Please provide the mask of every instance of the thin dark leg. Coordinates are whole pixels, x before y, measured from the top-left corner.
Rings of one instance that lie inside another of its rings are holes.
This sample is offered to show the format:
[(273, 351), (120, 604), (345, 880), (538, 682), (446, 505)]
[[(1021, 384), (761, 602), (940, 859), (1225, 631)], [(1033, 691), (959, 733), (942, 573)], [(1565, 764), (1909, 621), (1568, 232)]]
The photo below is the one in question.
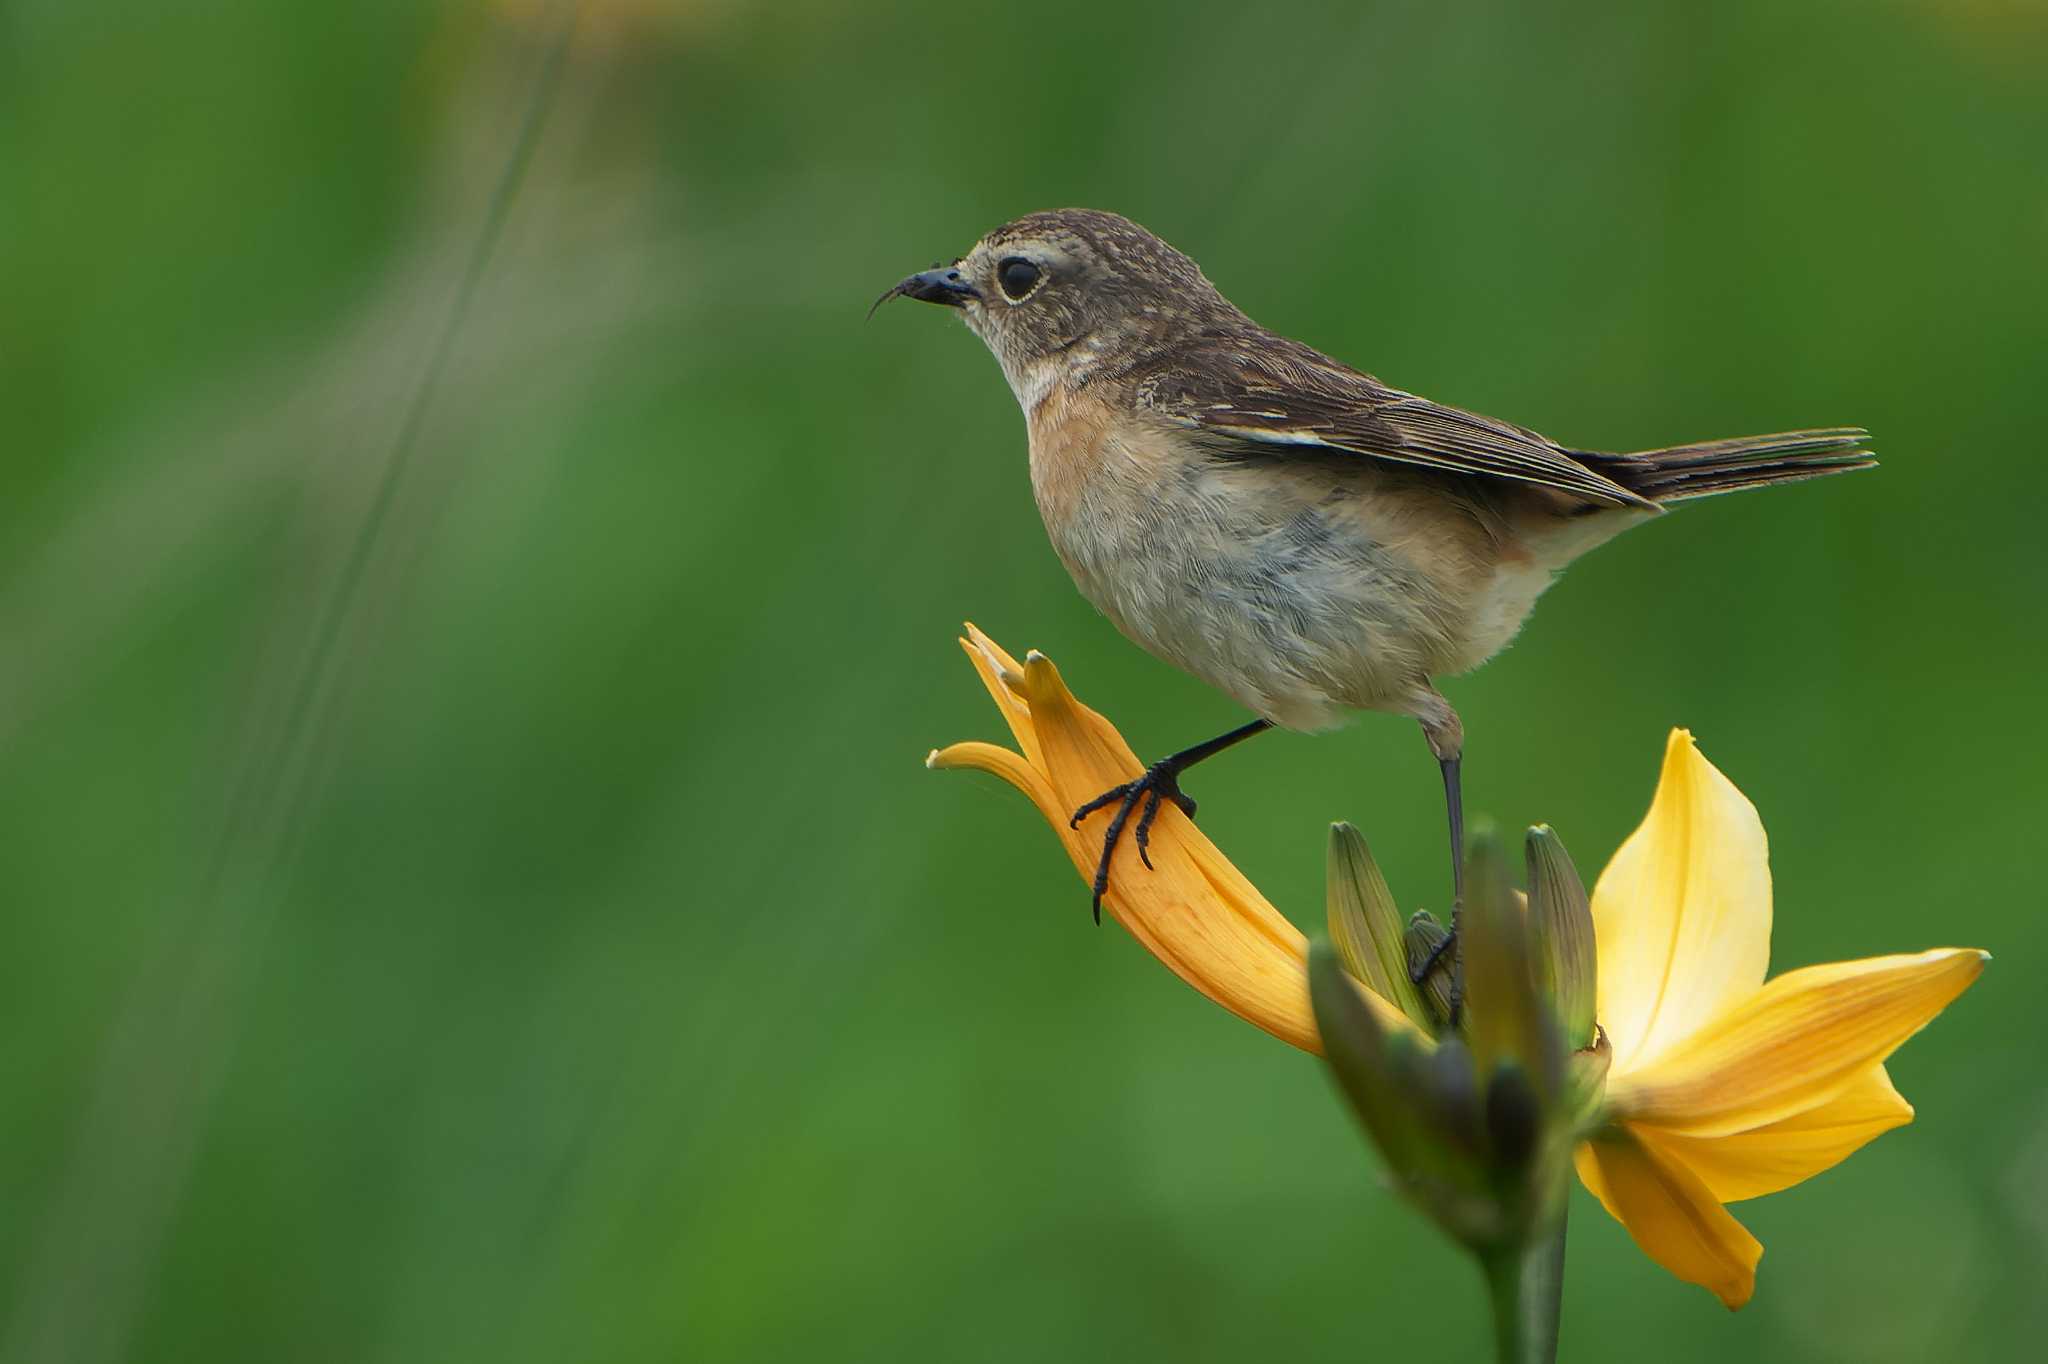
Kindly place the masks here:
[(1452, 945), (1452, 976), (1448, 999), (1448, 1026), (1458, 1027), (1463, 1006), (1465, 985), (1459, 927), (1463, 895), (1461, 760), (1460, 755), (1440, 761), (1447, 807), (1454, 876), (1454, 900), (1447, 943)]
[(1462, 851), (1463, 829), (1460, 755), (1440, 760), (1447, 811), (1454, 886), (1454, 906), (1462, 902), (1462, 886), (1463, 866)]
[(1143, 863), (1150, 870), (1148, 847), (1151, 829), (1162, 802), (1170, 799), (1192, 819), (1197, 805), (1178, 788), (1178, 777), (1185, 769), (1274, 726), (1271, 722), (1260, 718), (1205, 742), (1180, 751), (1152, 764), (1141, 777), (1108, 790), (1076, 810), (1069, 825), (1078, 828), (1081, 819), (1109, 805), (1117, 806), (1105, 833), (1104, 848), (1093, 879), (1092, 909), (1096, 923), (1100, 924), (1101, 902), (1107, 891), (1112, 854), (1134, 810), (1143, 802), (1133, 836)]
[[(1438, 943), (1430, 953), (1411, 970), (1411, 981), (1419, 985), (1435, 970), (1442, 957), (1455, 949), (1463, 893), (1461, 755), (1440, 760), (1447, 810), (1453, 874), (1454, 895), (1449, 935)], [(1451, 991), (1451, 1004), (1454, 1023), (1462, 997), (1462, 973), (1455, 965), (1462, 959), (1454, 955), (1454, 974)]]
[(1175, 764), (1182, 769), (1211, 757), (1253, 736), (1273, 728), (1273, 722), (1265, 719), (1256, 719), (1215, 738), (1175, 754), (1163, 761)]

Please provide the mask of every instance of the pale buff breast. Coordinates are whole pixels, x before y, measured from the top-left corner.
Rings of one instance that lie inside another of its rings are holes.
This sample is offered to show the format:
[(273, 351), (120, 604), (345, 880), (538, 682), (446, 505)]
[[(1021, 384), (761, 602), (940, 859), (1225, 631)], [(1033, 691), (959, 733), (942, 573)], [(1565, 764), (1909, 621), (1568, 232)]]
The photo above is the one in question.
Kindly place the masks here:
[(1469, 665), (1465, 625), (1493, 577), (1494, 533), (1426, 480), (1364, 460), (1232, 460), (1197, 445), (1177, 429), (1141, 423), (1091, 395), (1055, 385), (1030, 410), (1031, 482), (1053, 546), (1083, 594), (1135, 642), (1290, 729), (1326, 729), (1357, 708), (1416, 713), (1432, 673)]

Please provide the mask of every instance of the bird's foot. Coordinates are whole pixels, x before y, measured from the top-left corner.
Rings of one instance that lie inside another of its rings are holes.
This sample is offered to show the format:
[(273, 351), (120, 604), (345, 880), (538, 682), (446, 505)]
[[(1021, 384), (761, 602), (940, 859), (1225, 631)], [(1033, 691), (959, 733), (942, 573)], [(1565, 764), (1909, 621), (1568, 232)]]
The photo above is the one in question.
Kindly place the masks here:
[(1461, 1021), (1464, 998), (1464, 976), (1461, 957), (1458, 953), (1458, 923), (1455, 911), (1447, 935), (1436, 943), (1426, 955), (1414, 961), (1410, 968), (1411, 985), (1421, 986), (1433, 976), (1440, 967), (1450, 970), (1450, 979), (1446, 1003), (1448, 1015), (1445, 1021), (1448, 1027), (1456, 1029)]
[(1163, 802), (1170, 800), (1191, 818), (1196, 814), (1196, 802), (1179, 789), (1178, 778), (1186, 763), (1178, 755), (1152, 763), (1140, 777), (1107, 790), (1075, 811), (1069, 827), (1078, 828), (1083, 818), (1103, 808), (1115, 807), (1104, 836), (1103, 848), (1092, 883), (1092, 910), (1096, 923), (1100, 923), (1102, 899), (1107, 892), (1113, 853), (1135, 809), (1139, 814), (1133, 836), (1143, 865), (1151, 870), (1148, 848), (1151, 829)]
[(1435, 972), (1443, 957), (1454, 950), (1457, 941), (1455, 926), (1447, 935), (1433, 946), (1427, 954), (1414, 962), (1409, 969), (1411, 984), (1420, 986)]

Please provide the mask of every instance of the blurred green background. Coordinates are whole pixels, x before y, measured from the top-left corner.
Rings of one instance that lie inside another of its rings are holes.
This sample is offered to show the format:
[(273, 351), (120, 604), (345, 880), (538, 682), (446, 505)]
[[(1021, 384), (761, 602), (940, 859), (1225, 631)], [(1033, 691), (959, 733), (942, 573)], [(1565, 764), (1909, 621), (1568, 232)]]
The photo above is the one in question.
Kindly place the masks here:
[[(1756, 1302), (1736, 1317), (1649, 1263), (1585, 1195), (1574, 1195), (1564, 1347), (1573, 1360), (2010, 1358), (2048, 1331), (2048, 1057), (2042, 1047), (2044, 751), (2040, 413), (2048, 348), (2048, 19), (2038, 3), (1376, 4), (1357, 7), (688, 3), (587, 5), (502, 232), (409, 444), (403, 432), (553, 41), (543, 4), (15, 4), (0, 7), (0, 849), (0, 1356), (10, 1360), (1174, 1360), (1476, 1357), (1488, 1329), (1471, 1267), (1387, 1193), (1319, 1067), (1210, 1007), (1087, 911), (1085, 892), (1026, 803), (987, 777), (923, 771), (928, 747), (1002, 732), (952, 639), (962, 618), (1055, 656), (1079, 691), (1155, 755), (1240, 722), (1231, 704), (1128, 646), (1068, 586), (1028, 497), (1019, 414), (982, 347), (933, 310), (862, 311), (881, 288), (1022, 211), (1070, 203), (1121, 209), (1186, 249), (1252, 314), (1404, 386), (1608, 449), (1850, 421), (1877, 432), (1879, 474), (1698, 505), (1593, 555), (1545, 600), (1521, 644), (1449, 692), (1467, 720), (1469, 803), (1510, 826), (1550, 820), (1592, 874), (1645, 809), (1666, 727), (1684, 723), (1760, 807), (1775, 844), (1778, 966), (1959, 942), (1997, 954), (1987, 979), (1893, 1062), (1920, 1120), (1807, 1186), (1737, 1210), (1767, 1246)], [(1264, 740), (1193, 778), (1208, 830), (1298, 923), (1317, 923), (1325, 822), (1356, 820), (1407, 903), (1443, 907), (1435, 769), (1411, 725), (1371, 716), (1338, 736)]]

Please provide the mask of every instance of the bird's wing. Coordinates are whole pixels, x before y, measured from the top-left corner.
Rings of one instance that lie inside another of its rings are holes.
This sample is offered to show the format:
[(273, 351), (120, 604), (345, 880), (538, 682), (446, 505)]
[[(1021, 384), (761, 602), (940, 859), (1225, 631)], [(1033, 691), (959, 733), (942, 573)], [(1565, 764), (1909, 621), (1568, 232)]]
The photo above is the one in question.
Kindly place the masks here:
[(1554, 442), (1534, 432), (1402, 392), (1287, 339), (1263, 333), (1255, 337), (1218, 337), (1178, 350), (1170, 364), (1140, 378), (1137, 403), (1175, 422), (1215, 435), (1271, 447), (1315, 447), (1453, 472), (1537, 484), (1609, 505), (1644, 507), (1655, 505), (1585, 465)]

